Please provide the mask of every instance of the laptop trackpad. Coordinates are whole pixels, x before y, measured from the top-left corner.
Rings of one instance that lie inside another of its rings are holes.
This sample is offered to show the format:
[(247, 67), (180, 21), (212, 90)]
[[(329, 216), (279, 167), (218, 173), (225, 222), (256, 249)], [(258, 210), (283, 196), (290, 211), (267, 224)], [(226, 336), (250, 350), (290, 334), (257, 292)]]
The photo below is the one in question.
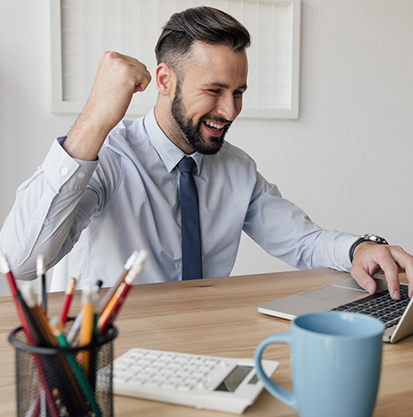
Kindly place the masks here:
[(301, 296), (321, 300), (337, 303), (337, 305), (351, 302), (365, 297), (369, 295), (368, 292), (358, 290), (354, 289), (334, 286), (327, 286), (312, 291), (308, 291), (297, 295)]

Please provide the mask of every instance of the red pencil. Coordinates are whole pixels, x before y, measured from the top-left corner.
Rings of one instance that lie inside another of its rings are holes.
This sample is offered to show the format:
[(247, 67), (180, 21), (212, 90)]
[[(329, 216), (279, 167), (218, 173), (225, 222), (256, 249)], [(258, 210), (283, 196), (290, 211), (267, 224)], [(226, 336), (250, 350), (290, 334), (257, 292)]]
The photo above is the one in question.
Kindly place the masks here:
[[(22, 299), (19, 291), (17, 287), (12, 273), (10, 267), (9, 263), (5, 255), (0, 254), (0, 266), (1, 272), (5, 274), (9, 284), (13, 297), (23, 329), (26, 335), (27, 339), (27, 343), (30, 345), (34, 345), (34, 340), (31, 334), (23, 313), (22, 308), (18, 299)], [(53, 417), (58, 417), (53, 398), (52, 397), (46, 380), (44, 376), (43, 371), (38, 355), (33, 355), (33, 359), (39, 375), (40, 380), (45, 392), (49, 410), (52, 416)]]
[(125, 264), (120, 277), (114, 286), (108, 289), (105, 295), (99, 304), (98, 308), (98, 312), (100, 315), (108, 305), (111, 299), (121, 284), (125, 279), (130, 270), (138, 256), (139, 253), (136, 249), (130, 256), (127, 260)]
[(71, 278), (66, 289), (64, 298), (61, 311), (59, 317), (60, 322), (64, 325), (65, 324), (67, 319), (68, 313), (73, 296), (75, 288), (76, 283), (76, 279), (75, 278)]
[(26, 333), (28, 333), (28, 329), (27, 324), (25, 319), (19, 302), (17, 298), (18, 289), (12, 273), (10, 267), (8, 260), (4, 254), (0, 254), (0, 269), (2, 273), (6, 276), (14, 301), (18, 314), (22, 326)]
[(99, 318), (98, 325), (99, 330), (99, 334), (103, 334), (107, 329), (109, 325), (113, 322), (121, 307), (126, 297), (126, 296), (135, 280), (137, 279), (141, 272), (144, 264), (148, 256), (148, 252), (145, 250), (139, 251), (139, 255), (136, 259), (132, 267), (129, 271), (124, 280), (125, 281), (121, 283), (116, 292), (112, 297), (106, 307), (102, 312)]

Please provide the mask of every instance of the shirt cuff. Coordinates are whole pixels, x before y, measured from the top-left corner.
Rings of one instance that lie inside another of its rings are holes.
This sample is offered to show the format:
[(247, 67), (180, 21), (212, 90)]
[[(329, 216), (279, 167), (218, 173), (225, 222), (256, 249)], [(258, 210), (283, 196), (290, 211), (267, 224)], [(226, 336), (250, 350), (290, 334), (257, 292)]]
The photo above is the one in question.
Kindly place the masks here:
[(62, 147), (65, 137), (61, 138), (57, 138), (53, 143), (43, 163), (42, 167), (48, 182), (53, 188), (58, 193), (65, 184), (70, 189), (84, 189), (88, 183), (96, 168), (99, 160), (93, 161), (83, 161), (72, 158)]

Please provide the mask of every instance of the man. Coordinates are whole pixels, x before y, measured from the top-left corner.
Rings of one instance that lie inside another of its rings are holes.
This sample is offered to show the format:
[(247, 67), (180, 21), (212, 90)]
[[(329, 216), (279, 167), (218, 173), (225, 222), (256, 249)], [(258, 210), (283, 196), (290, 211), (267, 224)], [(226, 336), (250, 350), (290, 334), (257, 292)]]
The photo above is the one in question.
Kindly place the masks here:
[(202, 272), (191, 278), (228, 276), (234, 264), (242, 229), (269, 253), (298, 268), (328, 267), (350, 271), (362, 287), (374, 294), (375, 284), (371, 277), (380, 268), (385, 272), (392, 298), (399, 298), (398, 267), (405, 269), (410, 283), (409, 294), (413, 291), (413, 258), (399, 247), (380, 244), (353, 235), (320, 229), (296, 206), (282, 198), (276, 186), (269, 183), (260, 175), (251, 157), (224, 140), (226, 132), (241, 111), (243, 94), (246, 90), (248, 65), (245, 51), (250, 42), (249, 31), (229, 15), (213, 8), (201, 7), (174, 14), (164, 28), (156, 46), (158, 65), (155, 78), (159, 94), (153, 112), (133, 122), (122, 120), (134, 93), (144, 91), (151, 78), (145, 66), (135, 59), (112, 52), (102, 54), (90, 96), (83, 111), (68, 136), (55, 141), (42, 166), (18, 191), (17, 200), (0, 234), (0, 251), (7, 255), (17, 278), (30, 279), (35, 277), (36, 254), (45, 253), (49, 269), (74, 248), (70, 257), (70, 275), (78, 278), (81, 286), (100, 277), (107, 286), (114, 282), (124, 261), (134, 249), (147, 248), (150, 255), (139, 283), (182, 280), (183, 239), (181, 233), (181, 202), (179, 198), (181, 172), (177, 167), (184, 156), (190, 156), (196, 165), (193, 176), (197, 188), (201, 231)]

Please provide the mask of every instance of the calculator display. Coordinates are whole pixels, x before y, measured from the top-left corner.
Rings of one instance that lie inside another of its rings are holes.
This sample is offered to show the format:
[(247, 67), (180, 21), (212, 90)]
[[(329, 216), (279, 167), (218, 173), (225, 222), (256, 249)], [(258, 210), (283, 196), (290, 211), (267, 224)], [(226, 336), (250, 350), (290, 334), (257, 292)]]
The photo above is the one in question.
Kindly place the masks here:
[(216, 391), (234, 392), (243, 381), (253, 368), (254, 367), (248, 366), (243, 366), (237, 365), (233, 370), (222, 382), (215, 390)]

